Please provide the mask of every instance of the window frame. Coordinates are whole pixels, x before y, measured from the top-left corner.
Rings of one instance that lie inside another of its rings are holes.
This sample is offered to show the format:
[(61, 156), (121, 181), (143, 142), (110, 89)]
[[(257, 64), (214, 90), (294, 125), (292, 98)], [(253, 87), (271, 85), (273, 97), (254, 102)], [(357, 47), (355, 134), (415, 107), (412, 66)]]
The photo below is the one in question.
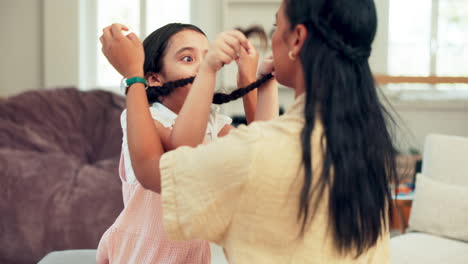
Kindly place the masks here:
[[(431, 3), (430, 31), (429, 46), (429, 76), (394, 75), (386, 74), (387, 75), (379, 74), (375, 76), (377, 83), (382, 85), (393, 84), (429, 84), (429, 91), (436, 91), (436, 84), (468, 84), (468, 76), (447, 76), (437, 75), (437, 66), (439, 42), (439, 18), (440, 0), (432, 0)], [(389, 19), (387, 31), (388, 37), (388, 42), (387, 53), (390, 49), (390, 30), (389, 30), (391, 21)], [(387, 54), (387, 66), (389, 68), (390, 67), (388, 58), (392, 54)], [(387, 17), (390, 18), (390, 12)], [(391, 4), (389, 0), (387, 4)], [(465, 91), (468, 92), (468, 87)], [(392, 10), (389, 7), (388, 10)], [(403, 92), (406, 89), (402, 89)]]

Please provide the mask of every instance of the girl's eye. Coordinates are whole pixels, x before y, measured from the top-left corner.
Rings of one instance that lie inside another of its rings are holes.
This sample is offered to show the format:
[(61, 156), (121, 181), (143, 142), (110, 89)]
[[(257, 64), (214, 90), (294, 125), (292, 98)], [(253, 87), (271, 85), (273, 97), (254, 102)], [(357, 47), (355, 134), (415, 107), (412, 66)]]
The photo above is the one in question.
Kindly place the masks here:
[(192, 57), (188, 56), (184, 56), (182, 59), (182, 61), (187, 62), (192, 62), (193, 61)]

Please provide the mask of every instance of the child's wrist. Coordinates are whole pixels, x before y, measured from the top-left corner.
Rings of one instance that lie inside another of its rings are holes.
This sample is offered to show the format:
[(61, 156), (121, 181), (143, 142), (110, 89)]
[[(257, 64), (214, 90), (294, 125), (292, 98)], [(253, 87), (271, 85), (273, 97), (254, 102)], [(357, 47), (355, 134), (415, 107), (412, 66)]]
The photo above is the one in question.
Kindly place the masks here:
[(248, 76), (239, 76), (237, 83), (238, 87), (244, 87), (251, 84), (252, 83), (256, 81), (255, 75), (250, 75)]
[(140, 77), (144, 78), (144, 74), (142, 70), (140, 71), (141, 70), (137, 70), (133, 71), (129, 71), (129, 72), (124, 74), (123, 77), (125, 78)]
[(199, 71), (207, 73), (216, 74), (217, 70), (207, 63), (206, 64), (205, 62), (201, 64)]
[(262, 72), (258, 72), (257, 74), (257, 78), (261, 78), (268, 74), (269, 73)]

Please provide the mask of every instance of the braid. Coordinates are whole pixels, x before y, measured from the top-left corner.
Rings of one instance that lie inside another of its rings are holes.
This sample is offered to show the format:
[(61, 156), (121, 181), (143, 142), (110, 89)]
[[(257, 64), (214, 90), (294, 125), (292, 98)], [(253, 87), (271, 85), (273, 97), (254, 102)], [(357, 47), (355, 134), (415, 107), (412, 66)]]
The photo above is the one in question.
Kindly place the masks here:
[(246, 87), (244, 88), (240, 88), (235, 90), (229, 94), (217, 93), (214, 94), (213, 101), (214, 104), (222, 104), (230, 102), (242, 97), (254, 89), (259, 87), (272, 78), (274, 76), (270, 73), (257, 80)]
[[(150, 105), (159, 101), (159, 97), (163, 96), (167, 96), (174, 90), (179, 87), (181, 87), (194, 82), (195, 77), (188, 77), (190, 78), (181, 79), (173, 81), (166, 83), (162, 86), (149, 86), (146, 90), (147, 97)], [(213, 104), (222, 104), (237, 100), (256, 88), (260, 87), (262, 85), (274, 76), (270, 73), (252, 83), (244, 88), (240, 88), (235, 90), (229, 94), (215, 93), (213, 99)]]
[(181, 87), (194, 82), (195, 77), (190, 77), (188, 78), (181, 79), (174, 81), (168, 82), (161, 86), (149, 86), (146, 90), (147, 97), (150, 104), (152, 104), (155, 102), (159, 102), (159, 97), (164, 96), (168, 96), (174, 90), (179, 87)]

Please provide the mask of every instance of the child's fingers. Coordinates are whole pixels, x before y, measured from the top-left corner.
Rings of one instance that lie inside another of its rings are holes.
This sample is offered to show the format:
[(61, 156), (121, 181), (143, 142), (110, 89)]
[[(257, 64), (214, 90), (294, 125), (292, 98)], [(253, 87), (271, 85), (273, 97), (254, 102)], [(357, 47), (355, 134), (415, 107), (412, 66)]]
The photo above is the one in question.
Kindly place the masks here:
[(237, 59), (238, 55), (237, 51), (232, 47), (226, 43), (224, 43), (220, 45), (219, 44), (218, 48), (222, 53), (228, 56), (233, 60)]
[(106, 43), (104, 39), (104, 38), (103, 34), (99, 39), (102, 45), (102, 46), (106, 45)]
[(241, 47), (239, 53), (239, 57), (244, 57), (249, 55), (249, 51), (243, 47)]
[(238, 40), (232, 36), (225, 32), (222, 32), (218, 37), (215, 45), (218, 49), (231, 56), (235, 59), (237, 56), (238, 52), (240, 48), (240, 44)]
[(247, 51), (249, 55), (256, 55), (254, 56), (258, 55), (258, 53), (255, 47), (251, 42), (251, 41), (248, 40), (248, 47)]
[(232, 57), (224, 53), (221, 53), (219, 56), (219, 60), (221, 61), (222, 65), (223, 67), (223, 65), (231, 63), (233, 59), (232, 58)]
[(239, 65), (240, 60), (249, 56), (245, 48), (241, 47), (240, 51), (237, 58), (236, 57), (235, 61), (239, 67)]
[(270, 56), (263, 60), (263, 61), (260, 67), (259, 68), (259, 74), (262, 75), (262, 76), (267, 74), (270, 73), (274, 74), (274, 65), (273, 58), (274, 57)]
[(103, 29), (103, 33), (104, 33), (108, 32), (110, 37), (114, 36), (113, 35), (111, 31), (113, 26), (115, 25), (115, 27), (119, 27), (122, 29), (120, 30), (128, 31), (128, 27), (124, 26), (126, 25), (118, 24), (113, 24), (104, 28)]
[(112, 37), (115, 39), (123, 37), (122, 30), (124, 31), (128, 31), (128, 29), (125, 25), (115, 23), (111, 25), (111, 29)]
[(238, 53), (240, 53), (241, 48), (242, 48), (239, 40), (231, 35), (227, 34), (223, 36), (223, 41)]
[(131, 33), (127, 35), (127, 39), (128, 37), (132, 42), (136, 44), (140, 44), (141, 42), (138, 37), (135, 33)]
[(247, 38), (243, 33), (238, 30), (231, 30), (226, 33), (234, 37), (239, 40), (240, 43), (244, 48), (249, 49), (248, 45), (248, 41), (249, 42)]
[(100, 42), (104, 45), (104, 44), (110, 42), (108, 41), (112, 40), (112, 35), (110, 31), (110, 26), (107, 27), (103, 29), (103, 33), (102, 38), (104, 39)]

